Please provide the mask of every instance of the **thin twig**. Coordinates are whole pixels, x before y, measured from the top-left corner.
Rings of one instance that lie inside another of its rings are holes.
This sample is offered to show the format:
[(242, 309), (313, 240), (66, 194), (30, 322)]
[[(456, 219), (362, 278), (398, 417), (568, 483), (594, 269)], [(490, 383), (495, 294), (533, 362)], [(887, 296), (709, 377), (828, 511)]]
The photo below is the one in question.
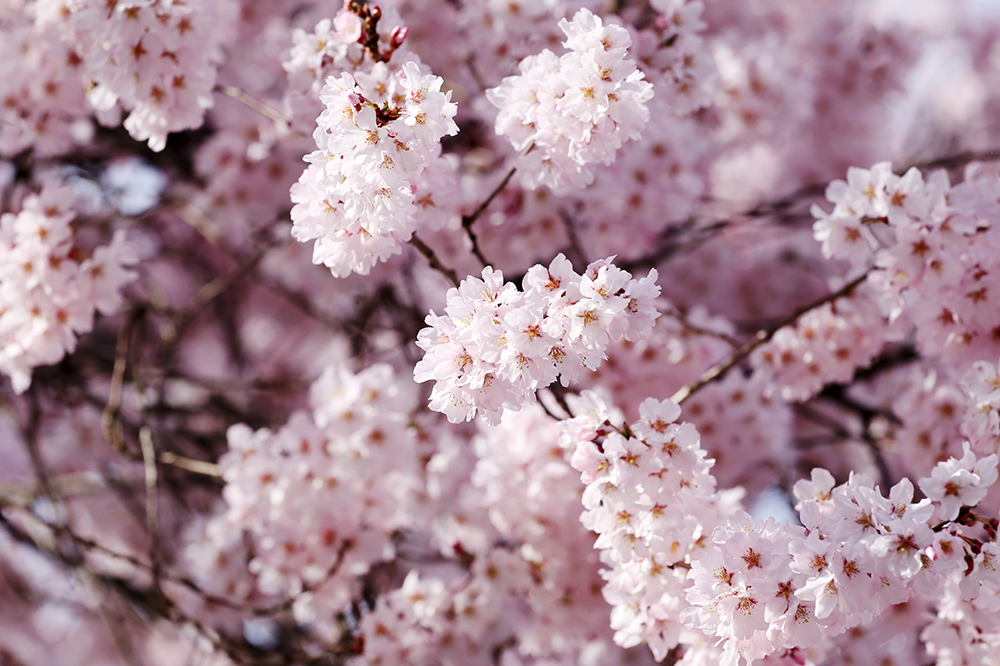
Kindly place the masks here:
[(128, 666), (142, 666), (142, 662), (138, 657), (132, 638), (125, 624), (123, 615), (111, 605), (111, 600), (108, 595), (104, 594), (104, 586), (98, 577), (91, 575), (80, 567), (78, 572), (84, 580), (88, 581), (93, 588), (101, 597), (97, 605), (98, 613), (106, 626), (124, 663)]
[(269, 606), (259, 607), (250, 607), (202, 590), (198, 584), (188, 578), (182, 578), (174, 580), (199, 596), (208, 603), (236, 610), (257, 617), (271, 616), (291, 609), (301, 597), (314, 591), (326, 583), (335, 576), (343, 563), (346, 554), (354, 545), (351, 540), (345, 540), (340, 546), (333, 562), (328, 568), (323, 577), (316, 583), (303, 585), (301, 591)]
[(880, 478), (884, 487), (884, 492), (888, 493), (892, 486), (892, 476), (884, 456), (874, 437), (871, 435), (867, 423), (861, 440), (867, 445), (879, 472)]
[(940, 168), (948, 169), (966, 165), (974, 161), (995, 161), (1000, 160), (1000, 149), (991, 149), (983, 151), (968, 151), (945, 157), (931, 160), (913, 165), (922, 171)]
[[(701, 221), (694, 218), (668, 225), (661, 233), (654, 246), (649, 252), (638, 258), (618, 263), (619, 267), (629, 270), (655, 265), (685, 250), (691, 249), (719, 232), (732, 226), (741, 220), (755, 220), (777, 217), (788, 220), (795, 218), (788, 212), (799, 203), (823, 195), (827, 187), (825, 183), (804, 186), (775, 200), (761, 203), (729, 218), (710, 221)], [(953, 169), (975, 161), (1000, 161), (1000, 148), (976, 152), (970, 151), (911, 165), (923, 171), (940, 168)], [(896, 172), (901, 175), (909, 168)]]
[(735, 348), (740, 346), (739, 340), (730, 335), (714, 330), (702, 327), (691, 323), (687, 318), (686, 314), (677, 308), (672, 308), (662, 313), (676, 321), (683, 327), (685, 331), (698, 335), (715, 338), (725, 342)]
[[(236, 248), (231, 247), (226, 241), (225, 236), (216, 223), (201, 210), (182, 199), (175, 199), (173, 203), (174, 209), (180, 219), (194, 228), (211, 243), (224, 252), (231, 259), (238, 264), (247, 260)], [(253, 265), (252, 273), (257, 281), (257, 285), (275, 292), (306, 315), (327, 327), (340, 332), (344, 330), (343, 322), (324, 314), (316, 309), (305, 294), (293, 291), (287, 286), (269, 276), (260, 274), (259, 264)]]
[(865, 272), (836, 291), (814, 302), (799, 308), (785, 318), (766, 330), (761, 330), (726, 359), (712, 367), (694, 382), (683, 387), (674, 394), (671, 399), (675, 403), (679, 404), (708, 384), (722, 378), (731, 368), (744, 360), (758, 347), (771, 339), (776, 332), (782, 328), (793, 324), (804, 314), (812, 310), (849, 294), (867, 278), (869, 272)]
[(431, 267), (442, 274), (456, 288), (460, 286), (460, 281), (455, 270), (444, 265), (436, 255), (433, 250), (413, 233), (410, 242), (428, 261)]
[(221, 276), (202, 286), (183, 308), (177, 313), (176, 320), (164, 329), (161, 336), (160, 358), (169, 358), (172, 354), (178, 343), (183, 332), (199, 312), (214, 299), (229, 289), (242, 279), (253, 272), (265, 255), (266, 250), (260, 248), (254, 255), (242, 265), (225, 275)]
[(42, 421), (42, 412), (36, 395), (32, 392), (28, 394), (28, 405), (29, 411), (26, 425), (22, 429), (22, 436), (42, 494), (48, 497), (54, 502), (53, 494), (47, 470), (42, 459), (38, 444), (38, 436)]
[(225, 241), (225, 234), (217, 224), (204, 211), (185, 200), (179, 199), (174, 202), (174, 208), (179, 218), (197, 231), (213, 245), (227, 249)]
[[(70, 472), (48, 477), (48, 488), (51, 498), (60, 499), (99, 493), (107, 490), (108, 486), (102, 477), (93, 472)], [(38, 483), (24, 484), (13, 482), (0, 482), (0, 503), (11, 506), (26, 507), (39, 497), (45, 494)]]
[(151, 429), (145, 425), (139, 429), (139, 438), (144, 466), (144, 475), (146, 498), (146, 518), (147, 530), (150, 535), (150, 554), (154, 579), (154, 584), (159, 585), (161, 569), (158, 555), (159, 551), (158, 494), (157, 486), (158, 478), (156, 463), (156, 453), (152, 438)]
[(158, 458), (161, 463), (173, 466), (193, 473), (202, 475), (217, 479), (221, 478), (221, 474), (217, 464), (198, 460), (183, 456), (178, 455), (168, 451), (165, 451), (159, 454)]
[(102, 413), (101, 424), (104, 436), (115, 451), (119, 453), (123, 453), (125, 444), (123, 428), (118, 415), (121, 404), (125, 372), (127, 365), (128, 352), (133, 330), (141, 313), (141, 307), (132, 310), (126, 318), (119, 332), (115, 352), (115, 357), (108, 399)]
[(291, 122), (286, 116), (237, 87), (229, 85), (223, 85), (221, 84), (216, 86), (215, 90), (240, 102), (269, 119), (282, 124), (285, 126), (290, 126)]
[(568, 212), (561, 208), (557, 212), (566, 230), (569, 243), (566, 254), (570, 261), (581, 267), (589, 265), (589, 262), (583, 249), (576, 231), (574, 223)]
[(660, 234), (650, 251), (643, 255), (634, 259), (615, 262), (619, 267), (632, 272), (645, 267), (654, 266), (678, 254), (693, 249), (710, 238), (717, 232), (731, 225), (731, 220), (723, 220), (701, 223), (696, 218), (690, 218), (682, 222), (669, 225)]
[[(484, 267), (492, 264), (484, 257), (478, 244), (478, 239), (472, 228), (472, 226), (475, 222), (492, 202), (503, 190), (507, 185), (518, 168), (513, 165), (501, 181), (491, 192), (483, 202), (471, 213), (462, 217), (462, 225), (472, 244), (472, 251), (476, 257), (480, 260)], [(528, 154), (534, 147), (533, 140), (520, 154), (517, 159), (519, 160)]]
[(517, 169), (516, 166), (510, 168), (508, 172), (500, 182), (472, 213), (462, 217), (463, 226), (467, 227), (471, 226), (492, 202), (502, 191), (510, 181)]

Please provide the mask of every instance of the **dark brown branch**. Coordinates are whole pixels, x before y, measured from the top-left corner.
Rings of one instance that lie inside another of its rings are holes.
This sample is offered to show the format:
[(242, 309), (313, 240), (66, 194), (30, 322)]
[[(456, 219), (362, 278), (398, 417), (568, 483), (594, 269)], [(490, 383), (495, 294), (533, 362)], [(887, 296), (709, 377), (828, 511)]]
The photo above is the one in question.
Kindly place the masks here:
[(562, 221), (568, 237), (569, 245), (565, 254), (570, 260), (572, 264), (582, 267), (589, 265), (586, 255), (581, 244), (572, 218), (568, 212), (560, 208), (558, 212), (559, 216)]
[(507, 185), (516, 171), (516, 167), (512, 167), (502, 180), (479, 206), (471, 213), (462, 217), (462, 225), (471, 242), (473, 254), (480, 260), (484, 267), (490, 264), (481, 252), (476, 235), (472, 228), (472, 226), (485, 210)]
[(183, 308), (176, 315), (173, 322), (163, 330), (158, 358), (163, 359), (169, 359), (173, 354), (184, 332), (194, 318), (203, 308), (220, 295), (253, 272), (265, 255), (266, 250), (260, 249), (242, 265), (225, 275), (221, 276), (202, 286)]
[(740, 346), (739, 340), (730, 335), (714, 330), (692, 324), (687, 318), (687, 314), (678, 309), (672, 308), (662, 313), (674, 320), (685, 330), (693, 334), (720, 339), (735, 348)]
[(46, 496), (60, 500), (72, 497), (83, 496), (106, 491), (108, 487), (103, 478), (91, 472), (70, 472), (48, 477), (48, 495), (41, 487), (39, 483), (0, 482), (0, 504), (9, 506), (28, 507), (37, 497)]
[(917, 168), (923, 171), (942, 168), (949, 169), (960, 167), (975, 161), (995, 161), (1000, 160), (1000, 149), (991, 149), (983, 151), (967, 151), (953, 155), (935, 159), (913, 165)]
[[(695, 247), (717, 233), (732, 226), (741, 220), (765, 219), (775, 217), (787, 222), (799, 219), (799, 215), (789, 213), (797, 204), (823, 195), (827, 187), (826, 183), (806, 185), (775, 200), (761, 203), (729, 218), (710, 221), (691, 219), (668, 225), (661, 233), (653, 248), (643, 256), (618, 264), (621, 268), (632, 271), (657, 264), (688, 249)], [(975, 161), (1000, 161), (1000, 148), (982, 151), (969, 151), (912, 165), (923, 171), (941, 168), (954, 169)], [(909, 168), (896, 172), (901, 175)]]
[(566, 397), (568, 390), (559, 383), (553, 383), (548, 387), (551, 394), (556, 401), (563, 410), (567, 414), (566, 418), (573, 418), (573, 413), (567, 401)]
[(127, 316), (118, 334), (115, 352), (115, 359), (112, 374), (108, 400), (102, 412), (101, 425), (105, 437), (114, 450), (119, 453), (124, 452), (124, 435), (122, 425), (118, 416), (121, 403), (125, 372), (127, 365), (128, 353), (133, 330), (142, 312), (142, 308), (135, 308)]
[(432, 269), (436, 270), (444, 276), (456, 289), (461, 284), (456, 271), (444, 265), (436, 255), (432, 249), (428, 246), (415, 234), (411, 237), (410, 242), (428, 261)]
[[(502, 192), (513, 176), (516, 171), (517, 167), (515, 166), (510, 169), (502, 180), (479, 206), (470, 214), (463, 216), (462, 220), (464, 227), (469, 227), (475, 222), (498, 195)], [(522, 158), (530, 152), (534, 146), (533, 142), (519, 155), (518, 159)]]
[(732, 224), (730, 220), (719, 220), (711, 222), (701, 222), (693, 217), (678, 224), (672, 224), (663, 230), (650, 251), (643, 255), (634, 259), (616, 262), (620, 268), (633, 272), (639, 269), (654, 266), (678, 254), (693, 249), (710, 238), (716, 233)]
[(771, 327), (765, 330), (761, 330), (726, 359), (712, 367), (694, 382), (683, 387), (672, 396), (671, 400), (679, 404), (708, 384), (722, 378), (731, 368), (744, 360), (757, 348), (771, 339), (777, 331), (796, 322), (803, 314), (840, 298), (848, 295), (867, 278), (869, 272), (865, 272), (836, 291), (814, 302), (798, 308), (788, 316)]
[(898, 425), (902, 423), (896, 415), (890, 412), (865, 405), (848, 396), (843, 386), (833, 385), (828, 385), (818, 397), (829, 400), (841, 407), (858, 415), (862, 422), (863, 427), (860, 438), (868, 448), (872, 455), (873, 460), (879, 472), (883, 491), (888, 492), (892, 485), (892, 476), (878, 443), (872, 433), (872, 423), (877, 418), (884, 418)]
[[(493, 201), (503, 190), (511, 180), (518, 167), (515, 166), (510, 168), (507, 173), (501, 181), (478, 207), (471, 213), (462, 217), (462, 225), (472, 244), (472, 251), (476, 257), (480, 260), (484, 267), (492, 264), (484, 257), (478, 244), (478, 240), (472, 226)], [(531, 142), (520, 154), (517, 159), (520, 159), (527, 155), (534, 147), (534, 142)]]

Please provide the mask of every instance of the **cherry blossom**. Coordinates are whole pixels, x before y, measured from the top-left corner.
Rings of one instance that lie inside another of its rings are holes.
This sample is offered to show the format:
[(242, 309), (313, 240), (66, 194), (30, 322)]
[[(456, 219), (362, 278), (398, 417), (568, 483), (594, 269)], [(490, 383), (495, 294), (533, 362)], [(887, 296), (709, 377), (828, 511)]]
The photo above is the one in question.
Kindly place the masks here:
[(448, 293), (444, 316), (429, 314), (425, 322), (430, 325), (419, 333), (417, 343), (427, 354), (414, 368), (415, 381), (437, 380), (430, 398), (431, 409), (445, 413), (452, 423), (472, 419), (479, 411), (488, 422), (496, 423), (504, 408), (517, 410), (523, 402), (533, 402), (535, 392), (559, 378), (565, 387), (585, 369), (596, 369), (604, 359), (607, 346), (618, 339), (638, 340), (648, 333), (658, 315), (654, 304), (659, 292), (655, 269), (639, 281), (612, 264), (610, 259), (591, 263), (582, 275), (576, 274), (567, 258), (560, 253), (547, 268), (537, 264), (525, 274), (523, 291), (504, 281), (502, 273), (486, 266), (480, 279), (470, 277)]
[(124, 230), (118, 231), (108, 243), (89, 250), (76, 245), (72, 224), (76, 213), (68, 203), (74, 198), (71, 191), (52, 188), (26, 198), (19, 214), (5, 213), (0, 219), (0, 363), (0, 372), (10, 377), (15, 391), (21, 393), (30, 386), (32, 370), (36, 366), (53, 364), (76, 348), (77, 336), (92, 330), (95, 311), (107, 316), (116, 313), (122, 304), (121, 290), (137, 276), (131, 268), (137, 261), (136, 252), (126, 243)]
[[(449, 95), (440, 92), (441, 78), (423, 73), (416, 61), (408, 61), (392, 79), (381, 62), (373, 68), (373, 74), (388, 80), (362, 85), (349, 73), (329, 77), (319, 96), (327, 108), (320, 115), (314, 136), (318, 150), (305, 157), (310, 164), (291, 191), (293, 235), (299, 241), (315, 240), (313, 262), (326, 264), (337, 277), (356, 272), (367, 274), (373, 265), (399, 251), (416, 229), (423, 190), (434, 180), (424, 174), (450, 170), (440, 154), (440, 138), (459, 131), (452, 118), (457, 110)], [(448, 211), (433, 211), (445, 219)]]
[(509, 0), (10, 0), (0, 3), (0, 524), (0, 663), (23, 666), (389, 664), (490, 666), (992, 664), (1000, 652), (999, 313), (1000, 127), (1000, 23), (990, 3), (959, 0), (880, 2)]
[(558, 25), (566, 37), (562, 45), (570, 51), (559, 58), (548, 49), (521, 61), (518, 75), (506, 77), (499, 86), (487, 92), (489, 101), (500, 110), (496, 122), (497, 134), (508, 136), (516, 150), (528, 152), (522, 167), (529, 188), (543, 185), (558, 189), (588, 185), (593, 176), (587, 165), (597, 162), (610, 163), (625, 139), (637, 139), (649, 115), (644, 103), (652, 97), (653, 89), (631, 59), (625, 57), (632, 40), (626, 30), (617, 25), (608, 25), (587, 9), (582, 9), (569, 21), (563, 20)]

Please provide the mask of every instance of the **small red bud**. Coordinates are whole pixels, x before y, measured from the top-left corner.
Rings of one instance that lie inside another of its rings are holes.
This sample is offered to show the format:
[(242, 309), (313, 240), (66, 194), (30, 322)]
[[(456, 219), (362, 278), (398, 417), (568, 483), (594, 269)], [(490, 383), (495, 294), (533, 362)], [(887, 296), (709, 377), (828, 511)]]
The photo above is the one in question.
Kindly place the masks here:
[(408, 34), (408, 26), (398, 26), (393, 29), (390, 38), (390, 48), (394, 50), (398, 49), (404, 42)]

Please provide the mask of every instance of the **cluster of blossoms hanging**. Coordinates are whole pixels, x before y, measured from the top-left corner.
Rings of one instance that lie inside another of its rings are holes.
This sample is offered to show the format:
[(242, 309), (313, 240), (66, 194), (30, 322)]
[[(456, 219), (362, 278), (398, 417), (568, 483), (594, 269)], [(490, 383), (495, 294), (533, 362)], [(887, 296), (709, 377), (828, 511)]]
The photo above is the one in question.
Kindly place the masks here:
[[(412, 666), (717, 666), (997, 666), (1000, 643), (999, 449), (1000, 445), (1000, 216), (998, 15), (981, 0), (925, 0), (915, 3), (760, 0), (426, 0), (0, 0), (0, 522), (0, 663), (21, 665)], [(890, 161), (941, 167), (893, 173)]]
[(593, 173), (586, 165), (613, 162), (616, 152), (627, 139), (638, 139), (650, 115), (645, 104), (653, 95), (653, 88), (632, 60), (626, 57), (631, 38), (627, 30), (617, 25), (607, 25), (589, 10), (581, 9), (571, 21), (563, 20), (558, 25), (567, 38), (562, 45), (570, 51), (560, 57), (547, 49), (520, 62), (518, 75), (505, 78), (498, 87), (487, 91), (487, 99), (499, 109), (496, 121), (496, 133), (508, 138), (516, 150), (531, 152), (522, 159), (522, 178), (528, 187), (546, 186), (555, 190), (585, 186), (593, 180)]
[(217, 65), (222, 58), (222, 49), (233, 37), (229, 28), (239, 7), (233, 0), (212, 0), (190, 3), (179, 0), (146, 0), (123, 2), (114, 0), (110, 2), (62, 2), (40, 3), (37, 21), (48, 29), (58, 31), (66, 42), (73, 45), (75, 57), (70, 62), (81, 58), (87, 98), (102, 120), (116, 124), (122, 110), (130, 112), (122, 124), (137, 141), (146, 141), (153, 151), (163, 151), (168, 133), (201, 126), (206, 109), (212, 107)]
[(459, 554), (467, 564), (459, 570), (429, 567), (410, 572), (398, 589), (379, 597), (376, 607), (362, 619), (365, 643), (358, 663), (373, 665), (397, 662), (425, 666), (440, 663), (490, 664), (495, 660), (494, 645), (506, 643), (519, 645), (507, 658), (529, 663), (577, 654), (590, 658), (617, 653), (607, 634), (607, 610), (600, 593), (600, 580), (592, 538), (577, 519), (582, 488), (557, 441), (558, 424), (537, 405), (526, 408), (494, 427), (477, 422), (478, 434), (471, 440), (442, 445), (428, 464), (427, 492), (434, 510), (431, 532), (442, 556)]
[[(926, 498), (915, 502), (913, 484), (905, 478), (892, 488), (886, 499), (865, 475), (852, 475), (848, 483), (838, 486), (827, 470), (814, 469), (811, 481), (799, 481), (794, 488), (802, 527), (780, 526), (772, 520), (754, 522), (748, 514), (740, 513), (712, 532), (712, 546), (692, 564), (687, 599), (691, 606), (683, 612), (686, 622), (723, 640), (722, 664), (736, 666), (742, 657), (748, 663), (780, 650), (807, 651), (855, 626), (870, 623), (890, 606), (907, 601), (912, 595), (937, 595), (952, 585), (961, 585), (963, 599), (977, 606), (980, 596), (992, 594), (1000, 584), (994, 562), (999, 550), (994, 540), (998, 521), (971, 512), (997, 480), (997, 455), (977, 459), (966, 444), (963, 459), (942, 462), (919, 485)], [(985, 523), (988, 535), (985, 541), (979, 534), (979, 522)]]
[(353, 272), (367, 274), (374, 264), (399, 251), (421, 223), (431, 226), (447, 219), (434, 209), (430, 192), (439, 192), (451, 167), (441, 155), (440, 139), (459, 131), (453, 119), (457, 108), (448, 95), (439, 91), (443, 80), (424, 71), (418, 62), (410, 60), (395, 71), (378, 62), (367, 76), (347, 74), (328, 78), (319, 98), (326, 105), (313, 135), (318, 149), (305, 158), (310, 164), (291, 190), (293, 237), (303, 242), (315, 240), (313, 262), (327, 265), (337, 277)]
[(581, 415), (563, 423), (562, 445), (572, 451), (571, 462), (584, 484), (582, 524), (598, 534), (594, 547), (601, 550), (601, 561), (607, 566), (604, 596), (612, 606), (611, 622), (617, 644), (627, 647), (647, 643), (657, 661), (678, 645), (684, 628), (681, 621), (688, 568), (697, 561), (706, 535), (737, 508), (741, 492), (717, 493), (711, 470), (712, 462), (701, 447), (698, 432), (691, 423), (675, 423), (681, 409), (674, 402), (646, 399), (639, 407), (640, 420), (624, 427), (599, 397), (590, 392), (580, 401)]
[(504, 281), (502, 273), (486, 267), (480, 279), (470, 277), (448, 292), (444, 316), (431, 313), (416, 342), (426, 353), (413, 370), (417, 382), (436, 380), (429, 406), (447, 415), (452, 423), (472, 419), (478, 411), (490, 424), (497, 424), (505, 408), (516, 411), (524, 401), (533, 402), (536, 389), (546, 387), (559, 377), (566, 386), (585, 369), (595, 370), (606, 357), (605, 351), (610, 342), (621, 339), (638, 340), (648, 333), (659, 314), (654, 305), (659, 292), (656, 270), (639, 280), (610, 263), (614, 258), (591, 263), (582, 276), (576, 273), (568, 259), (560, 253), (547, 268), (536, 264), (524, 276), (523, 291)]
[(420, 57), (407, 48), (406, 39), (408, 31), (395, 7), (369, 6), (347, 0), (332, 19), (324, 17), (317, 22), (310, 32), (299, 27), (293, 31), (291, 48), (281, 64), (288, 77), (287, 105), (291, 113), (291, 124), (304, 132), (311, 132), (323, 107), (319, 95), (330, 76), (338, 77), (344, 72), (361, 74), (363, 80), (370, 74), (380, 79), (386, 77), (385, 66), (394, 71), (398, 70), (408, 61), (420, 62)]
[(850, 168), (847, 181), (834, 181), (827, 190), (827, 199), (836, 205), (830, 214), (814, 206), (816, 239), (822, 243), (825, 256), (849, 261), (855, 266), (874, 267), (870, 279), (891, 320), (905, 315), (916, 327), (918, 344), (925, 353), (964, 363), (1000, 356), (1000, 310), (996, 302), (1000, 234), (994, 223), (1000, 212), (1000, 166), (975, 163), (967, 166), (962, 182), (952, 187), (945, 171), (936, 171), (926, 178), (914, 167), (901, 176), (894, 174), (889, 163), (884, 162), (867, 169)]
[(27, 197), (19, 214), (6, 213), (0, 216), (0, 372), (11, 377), (14, 390), (20, 394), (30, 386), (32, 369), (38, 366), (54, 364), (75, 349), (78, 335), (89, 332), (93, 326), (95, 311), (107, 315), (118, 311), (122, 300), (121, 289), (137, 277), (130, 268), (137, 260), (134, 250), (126, 244), (123, 231), (116, 233), (110, 243), (88, 250), (78, 245), (72, 224), (76, 215), (72, 207), (73, 193), (66, 189), (51, 187), (39, 194)]
[[(989, 598), (1000, 586), (995, 563), (1000, 550), (994, 540), (999, 521), (973, 512), (998, 479), (996, 453), (979, 459), (966, 442), (962, 458), (941, 462), (918, 484), (925, 498), (914, 502), (914, 484), (903, 478), (885, 498), (867, 475), (852, 475), (848, 483), (835, 487), (834, 477), (822, 467), (813, 471), (811, 481), (799, 481), (794, 487), (801, 526), (779, 526), (774, 520), (756, 521), (739, 508), (739, 492), (719, 493), (696, 429), (689, 423), (675, 424), (681, 410), (674, 403), (648, 399), (639, 406), (641, 419), (625, 428), (597, 395), (578, 405), (583, 414), (564, 423), (564, 446), (573, 451), (571, 460), (586, 485), (581, 522), (599, 535), (595, 543), (607, 567), (605, 597), (613, 607), (611, 618), (617, 644), (625, 646), (646, 642), (658, 661), (683, 642), (688, 663), (749, 664), (775, 653), (791, 654), (796, 661), (821, 659), (831, 639), (855, 626), (869, 624), (889, 607), (917, 595), (952, 594), (978, 610), (993, 612)], [(967, 620), (962, 620), (960, 652), (975, 653), (983, 640), (995, 640)], [(956, 646), (943, 646), (935, 651), (953, 660)], [(985, 525), (986, 540), (978, 531)]]
[[(225, 509), (190, 536), (191, 563), (206, 589), (232, 597), (241, 586), (236, 582), (249, 571), (254, 577), (254, 585), (241, 587), (242, 600), (259, 602), (303, 593), (293, 611), (305, 622), (346, 605), (354, 592), (350, 581), (381, 561), (393, 557), (392, 532), (408, 524), (412, 513), (417, 452), (413, 429), (406, 425), (415, 398), (395, 381), (391, 367), (379, 363), (355, 375), (343, 367), (331, 366), (313, 383), (310, 394), (311, 412), (297, 411), (279, 430), (254, 430), (244, 424), (233, 425), (227, 432), (229, 450), (219, 461)], [(215, 534), (222, 536), (215, 545), (226, 558), (205, 558), (200, 542)], [(179, 599), (194, 612), (205, 613), (203, 602), (182, 588), (175, 589)], [(248, 562), (237, 555), (245, 538), (252, 539), (254, 557)]]

